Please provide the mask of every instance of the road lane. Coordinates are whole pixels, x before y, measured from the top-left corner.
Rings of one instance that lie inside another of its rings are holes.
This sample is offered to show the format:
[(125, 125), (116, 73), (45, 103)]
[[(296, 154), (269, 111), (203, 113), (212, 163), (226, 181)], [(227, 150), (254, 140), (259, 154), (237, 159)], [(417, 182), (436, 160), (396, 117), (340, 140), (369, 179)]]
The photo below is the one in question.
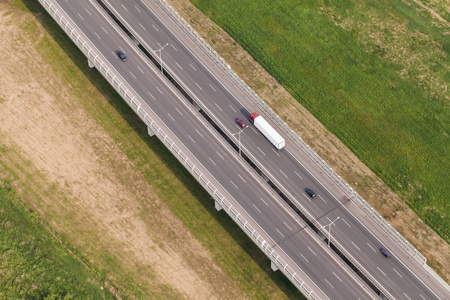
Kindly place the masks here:
[[(238, 109), (246, 106), (238, 99), (243, 99), (245, 95), (236, 96), (224, 85), (224, 81), (219, 81), (217, 76), (202, 62), (201, 52), (190, 49), (173, 33), (173, 25), (169, 29), (154, 12), (157, 6), (148, 6), (141, 1), (134, 1), (135, 6), (139, 6), (139, 13), (132, 13), (128, 14), (119, 7), (120, 0), (107, 0), (117, 13), (150, 49), (156, 49), (162, 44), (168, 43), (174, 47), (164, 50), (164, 65), (176, 76), (198, 101), (200, 101), (222, 126), (229, 129), (230, 134), (234, 125), (232, 121), (235, 117), (247, 117)], [(339, 215), (345, 220), (355, 219), (351, 212), (333, 195), (292, 155), (284, 155), (273, 151), (263, 136), (248, 131), (241, 136), (242, 147), (251, 153), (272, 178), (276, 178), (280, 181), (279, 185), (308, 210), (315, 219), (319, 221), (326, 217), (331, 218), (335, 215)], [(401, 252), (399, 257), (389, 262), (406, 274), (405, 278), (393, 280), (391, 276), (396, 272), (391, 271), (388, 276), (382, 276), (376, 272), (378, 265), (386, 263), (380, 253), (364, 253), (352, 244), (356, 243), (360, 244), (369, 243), (377, 247), (384, 246), (376, 236), (384, 233), (372, 233), (358, 220), (352, 229), (338, 226), (334, 231), (333, 237), (341, 244), (343, 248), (355, 258), (362, 267), (369, 271), (373, 278), (384, 286), (398, 297), (402, 297), (408, 291), (420, 295), (425, 294), (428, 299), (434, 299), (438, 298), (416, 275), (411, 272), (404, 262), (408, 258)], [(304, 187), (311, 187), (320, 192), (322, 203), (301, 201)], [(156, 24), (158, 31), (148, 32), (143, 32), (133, 24), (137, 21), (141, 24)], [(211, 91), (203, 88), (207, 86), (214, 86), (212, 98)], [(298, 183), (298, 174), (302, 174), (302, 184)], [(222, 107), (239, 108), (224, 111)], [(427, 278), (425, 271), (418, 274)], [(352, 236), (355, 242), (348, 240), (348, 236)], [(257, 145), (256, 151), (251, 151)]]
[[(257, 211), (252, 204), (260, 204), (262, 198), (271, 209), (269, 214), (264, 213), (259, 217), (259, 212), (252, 214), (261, 220), (257, 222), (264, 225), (264, 230), (270, 231), (271, 236), (275, 236), (275, 232), (281, 232), (286, 238), (291, 230), (298, 230), (300, 241), (298, 248), (303, 248), (306, 243), (312, 248), (323, 247), (294, 217), (289, 210), (278, 204), (279, 199), (270, 196), (270, 192), (265, 184), (251, 171), (244, 167), (236, 157), (236, 153), (219, 138), (193, 108), (180, 99), (171, 86), (157, 76), (154, 67), (147, 63), (131, 44), (106, 20), (100, 12), (95, 12), (95, 6), (80, 2), (76, 3), (60, 1), (58, 3), (63, 6), (80, 28), (95, 44), (98, 50), (105, 54), (110, 63), (114, 66), (133, 87), (166, 124), (173, 122), (183, 122), (183, 126), (171, 126), (172, 131), (184, 145), (188, 146), (196, 157), (202, 158), (202, 163), (210, 169), (212, 175), (225, 185), (227, 179), (234, 178), (236, 174), (235, 170), (239, 170), (240, 176), (245, 180), (235, 180), (240, 192), (233, 192), (229, 185), (226, 187), (245, 209)], [(326, 260), (327, 266), (322, 271), (316, 268), (315, 272), (310, 274), (319, 284), (325, 279), (333, 284), (333, 290), (325, 285), (322, 287), (331, 295), (338, 295), (347, 299), (367, 298), (372, 296), (365, 292), (346, 270), (341, 268), (333, 256), (317, 249), (317, 258), (309, 257), (309, 260), (318, 265)], [(346, 279), (342, 284), (331, 278), (327, 278), (330, 269)], [(128, 60), (124, 62), (120, 61), (114, 52), (117, 48), (122, 49), (128, 56)], [(196, 147), (195, 143), (188, 136), (194, 137), (197, 133), (197, 138), (203, 139), (204, 147)], [(214, 168), (208, 157), (215, 157), (214, 162), (220, 167)], [(137, 76), (138, 65), (146, 76)], [(148, 94), (156, 95), (155, 89), (159, 89), (160, 95), (152, 97)], [(107, 32), (96, 30), (102, 27), (108, 28)], [(271, 242), (274, 246), (279, 242), (275, 240)], [(179, 116), (174, 119), (175, 111)], [(89, 12), (85, 12), (87, 7)], [(276, 219), (272, 215), (277, 215)]]

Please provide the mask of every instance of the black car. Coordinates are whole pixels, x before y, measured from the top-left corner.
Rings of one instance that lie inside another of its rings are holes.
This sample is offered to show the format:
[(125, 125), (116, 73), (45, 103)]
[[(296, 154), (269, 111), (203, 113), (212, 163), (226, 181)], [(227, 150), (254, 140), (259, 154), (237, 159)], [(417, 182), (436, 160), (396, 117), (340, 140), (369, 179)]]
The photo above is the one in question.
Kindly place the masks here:
[(381, 247), (380, 252), (387, 258), (391, 257), (391, 253), (386, 249), (382, 248)]
[(116, 51), (116, 52), (118, 56), (122, 61), (126, 61), (127, 59), (126, 55), (121, 51), (120, 50)]
[(306, 189), (304, 190), (311, 198), (315, 198), (316, 196), (315, 192), (312, 190), (308, 188), (304, 188)]

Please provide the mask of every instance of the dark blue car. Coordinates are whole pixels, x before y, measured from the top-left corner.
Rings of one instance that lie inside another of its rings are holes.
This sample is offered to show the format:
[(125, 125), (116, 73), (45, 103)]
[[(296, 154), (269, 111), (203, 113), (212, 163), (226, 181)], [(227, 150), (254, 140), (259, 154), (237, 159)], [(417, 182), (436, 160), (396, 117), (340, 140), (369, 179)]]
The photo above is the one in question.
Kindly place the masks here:
[(382, 248), (381, 247), (380, 252), (387, 258), (391, 257), (391, 253), (386, 249)]
[(126, 61), (127, 59), (126, 55), (122, 52), (122, 51), (118, 50), (116, 52), (118, 56), (122, 61)]
[(315, 192), (312, 190), (308, 188), (305, 188), (304, 190), (311, 198), (315, 198), (316, 196)]

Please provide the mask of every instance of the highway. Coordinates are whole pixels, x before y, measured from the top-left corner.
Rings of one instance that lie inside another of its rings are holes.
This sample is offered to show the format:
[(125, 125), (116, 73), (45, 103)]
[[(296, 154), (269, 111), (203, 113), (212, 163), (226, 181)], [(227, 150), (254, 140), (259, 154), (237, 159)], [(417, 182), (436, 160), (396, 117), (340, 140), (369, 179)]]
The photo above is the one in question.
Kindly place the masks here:
[[(255, 174), (246, 167), (207, 124), (157, 73), (154, 67), (144, 58), (93, 1), (67, 1), (59, 0), (59, 4), (78, 26), (141, 96), (178, 138), (201, 162), (229, 193), (273, 239), (273, 245), (277, 245), (315, 282), (319, 289), (331, 299), (366, 299), (374, 296), (366, 293), (358, 281), (349, 276), (348, 270), (341, 268), (337, 259), (327, 251), (293, 215)], [(400, 250), (381, 234), (367, 228), (377, 228), (370, 224), (364, 224), (356, 217), (351, 206), (304, 158), (287, 140), (287, 149), (279, 152), (260, 134), (252, 127), (248, 127), (241, 135), (242, 148), (282, 189), (308, 211), (312, 218), (324, 226), (339, 217), (332, 227), (333, 239), (370, 274), (371, 279), (379, 283), (395, 299), (448, 299), (448, 293), (437, 285)], [(191, 95), (197, 101), (204, 106), (212, 118), (231, 134), (239, 130), (234, 121), (235, 117), (246, 118), (253, 110), (253, 105), (246, 97), (215, 65), (168, 17), (153, 2), (109, 0), (108, 4), (119, 18), (149, 50), (156, 50), (169, 43), (160, 53), (163, 57), (164, 66)], [(394, 257), (388, 260), (377, 251), (381, 246), (393, 251)], [(313, 188), (319, 196), (313, 200), (307, 197), (303, 191), (305, 187)], [(128, 56), (127, 62), (119, 61), (115, 53), (115, 49), (122, 49)]]
[[(404, 262), (404, 253), (392, 251), (396, 258), (387, 260), (377, 250), (382, 247), (391, 249), (390, 245), (384, 245), (377, 236), (366, 228), (346, 207), (345, 202), (341, 201), (316, 179), (310, 171), (304, 167), (301, 161), (288, 145), (286, 151), (278, 152), (266, 141), (264, 137), (252, 128), (243, 132), (241, 138), (242, 147), (247, 153), (251, 153), (253, 157), (272, 179), (278, 181), (285, 191), (300, 203), (323, 226), (340, 217), (340, 221), (333, 225), (333, 237), (363, 268), (395, 298), (438, 299), (437, 295), (412, 272)], [(222, 127), (227, 129), (230, 135), (238, 130), (234, 122), (235, 117), (246, 118), (251, 111), (247, 108), (251, 103), (244, 103), (246, 97), (236, 89), (232, 93), (233, 84), (224, 80), (219, 81), (220, 73), (213, 73), (213, 69), (199, 50), (179, 38), (183, 33), (177, 31), (176, 25), (156, 14), (157, 8), (153, 1), (147, 1), (148, 5), (142, 1), (135, 1), (125, 4), (120, 0), (106, 0), (109, 6), (130, 31), (151, 50), (159, 49), (165, 44), (170, 43), (163, 51), (165, 68), (170, 70), (198, 102), (207, 108), (208, 112)], [(313, 201), (303, 193), (306, 186), (318, 192), (319, 197)], [(418, 274), (425, 279), (427, 274)], [(420, 273), (420, 269), (415, 268), (415, 271)]]
[[(282, 205), (277, 197), (273, 196), (267, 185), (252, 171), (242, 164), (234, 150), (224, 144), (224, 142), (191, 106), (174, 91), (173, 87), (163, 80), (157, 70), (137, 51), (135, 46), (96, 8), (91, 2), (83, 3), (70, 3), (66, 1), (58, 1), (62, 8), (69, 14), (71, 18), (105, 56), (109, 61), (133, 87), (164, 122), (184, 145), (188, 147), (194, 156), (201, 158), (202, 164), (210, 170), (210, 174), (220, 182), (246, 211), (252, 214), (253, 218), (264, 230), (268, 235), (278, 237), (280, 232), (286, 236), (271, 241), (271, 246), (282, 250), (295, 259), (313, 282), (318, 284), (314, 289), (322, 293), (322, 299), (337, 297), (344, 299), (370, 299), (375, 297), (348, 269), (341, 267), (342, 263), (333, 255), (328, 252), (326, 247), (298, 219), (292, 212)], [(125, 63), (119, 60), (115, 52), (118, 48), (128, 54), (128, 59)], [(283, 242), (283, 246), (277, 247), (278, 242)]]

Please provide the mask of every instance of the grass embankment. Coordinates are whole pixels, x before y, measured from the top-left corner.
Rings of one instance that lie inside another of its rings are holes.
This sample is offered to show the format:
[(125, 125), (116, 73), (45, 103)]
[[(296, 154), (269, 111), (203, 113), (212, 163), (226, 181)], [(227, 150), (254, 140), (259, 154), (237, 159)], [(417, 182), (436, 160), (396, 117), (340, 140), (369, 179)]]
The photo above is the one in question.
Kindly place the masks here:
[(39, 220), (37, 216), (27, 211), (18, 201), (19, 196), (8, 186), (0, 182), (0, 299), (114, 299), (114, 297), (104, 285), (102, 278), (87, 267), (67, 251), (64, 245), (57, 241)]
[(358, 1), (333, 1), (321, 2), (229, 0), (210, 1), (192, 0), (191, 2), (225, 30), (303, 105), (394, 190), (428, 224), (448, 243), (450, 239), (450, 183), (449, 100), (447, 86), (450, 82), (449, 67), (450, 37), (446, 32), (447, 28), (432, 18), (429, 12), (413, 2), (376, 0), (362, 3)]
[[(19, 116), (15, 125), (7, 128), (13, 133), (16, 126), (24, 130), (8, 137), (8, 130), (0, 131), (3, 139), (9, 141), (0, 154), (1, 177), (7, 179), (29, 206), (34, 208), (83, 258), (88, 261), (125, 297), (149, 298), (180, 298), (184, 295), (171, 280), (180, 274), (171, 274), (175, 269), (165, 269), (165, 274), (158, 273), (158, 267), (165, 264), (196, 271), (195, 275), (206, 283), (212, 298), (219, 296), (235, 298), (239, 295), (252, 298), (301, 298), (300, 294), (282, 274), (271, 271), (269, 261), (259, 250), (225, 214), (214, 209), (214, 204), (206, 193), (157, 139), (148, 137), (145, 126), (96, 70), (88, 68), (86, 60), (73, 43), (38, 3), (31, 0), (17, 0), (8, 5), (15, 9), (8, 13), (21, 18), (19, 38), (13, 40), (22, 46), (14, 46), (23, 59), (30, 59), (27, 75), (39, 82), (31, 84), (34, 89), (45, 88), (42, 94), (51, 96), (51, 102), (40, 98), (41, 92), (31, 96), (28, 103), (17, 101), (9, 107), (9, 98), (0, 101), (7, 108), (37, 106), (36, 113), (52, 108), (37, 117), (24, 109), (19, 111), (29, 118), (35, 118), (32, 127), (23, 125)], [(27, 130), (42, 137), (42, 144), (27, 152), (27, 143), (40, 142), (27, 135), (21, 139), (15, 136)], [(22, 39), (31, 41), (35, 55), (30, 58), (20, 52), (25, 50)], [(19, 99), (27, 97), (26, 82)], [(165, 256), (159, 252), (174, 254), (165, 261), (161, 261)], [(103, 143), (105, 133), (113, 143)], [(186, 277), (178, 284), (185, 285), (191, 278)], [(202, 248), (207, 250), (206, 259), (202, 257)], [(41, 67), (34, 66), (35, 61), (42, 61)], [(38, 19), (22, 16), (31, 13)], [(117, 186), (117, 194), (109, 194)], [(63, 120), (54, 118), (56, 112)], [(173, 265), (171, 261), (179, 261), (179, 265)], [(96, 124), (104, 130), (99, 133)], [(21, 143), (17, 150), (14, 143)], [(209, 296), (198, 294), (201, 299)], [(66, 151), (70, 157), (63, 158)], [(123, 193), (130, 190), (131, 196)], [(163, 208), (168, 206), (170, 214)], [(79, 147), (80, 153), (73, 152)]]

